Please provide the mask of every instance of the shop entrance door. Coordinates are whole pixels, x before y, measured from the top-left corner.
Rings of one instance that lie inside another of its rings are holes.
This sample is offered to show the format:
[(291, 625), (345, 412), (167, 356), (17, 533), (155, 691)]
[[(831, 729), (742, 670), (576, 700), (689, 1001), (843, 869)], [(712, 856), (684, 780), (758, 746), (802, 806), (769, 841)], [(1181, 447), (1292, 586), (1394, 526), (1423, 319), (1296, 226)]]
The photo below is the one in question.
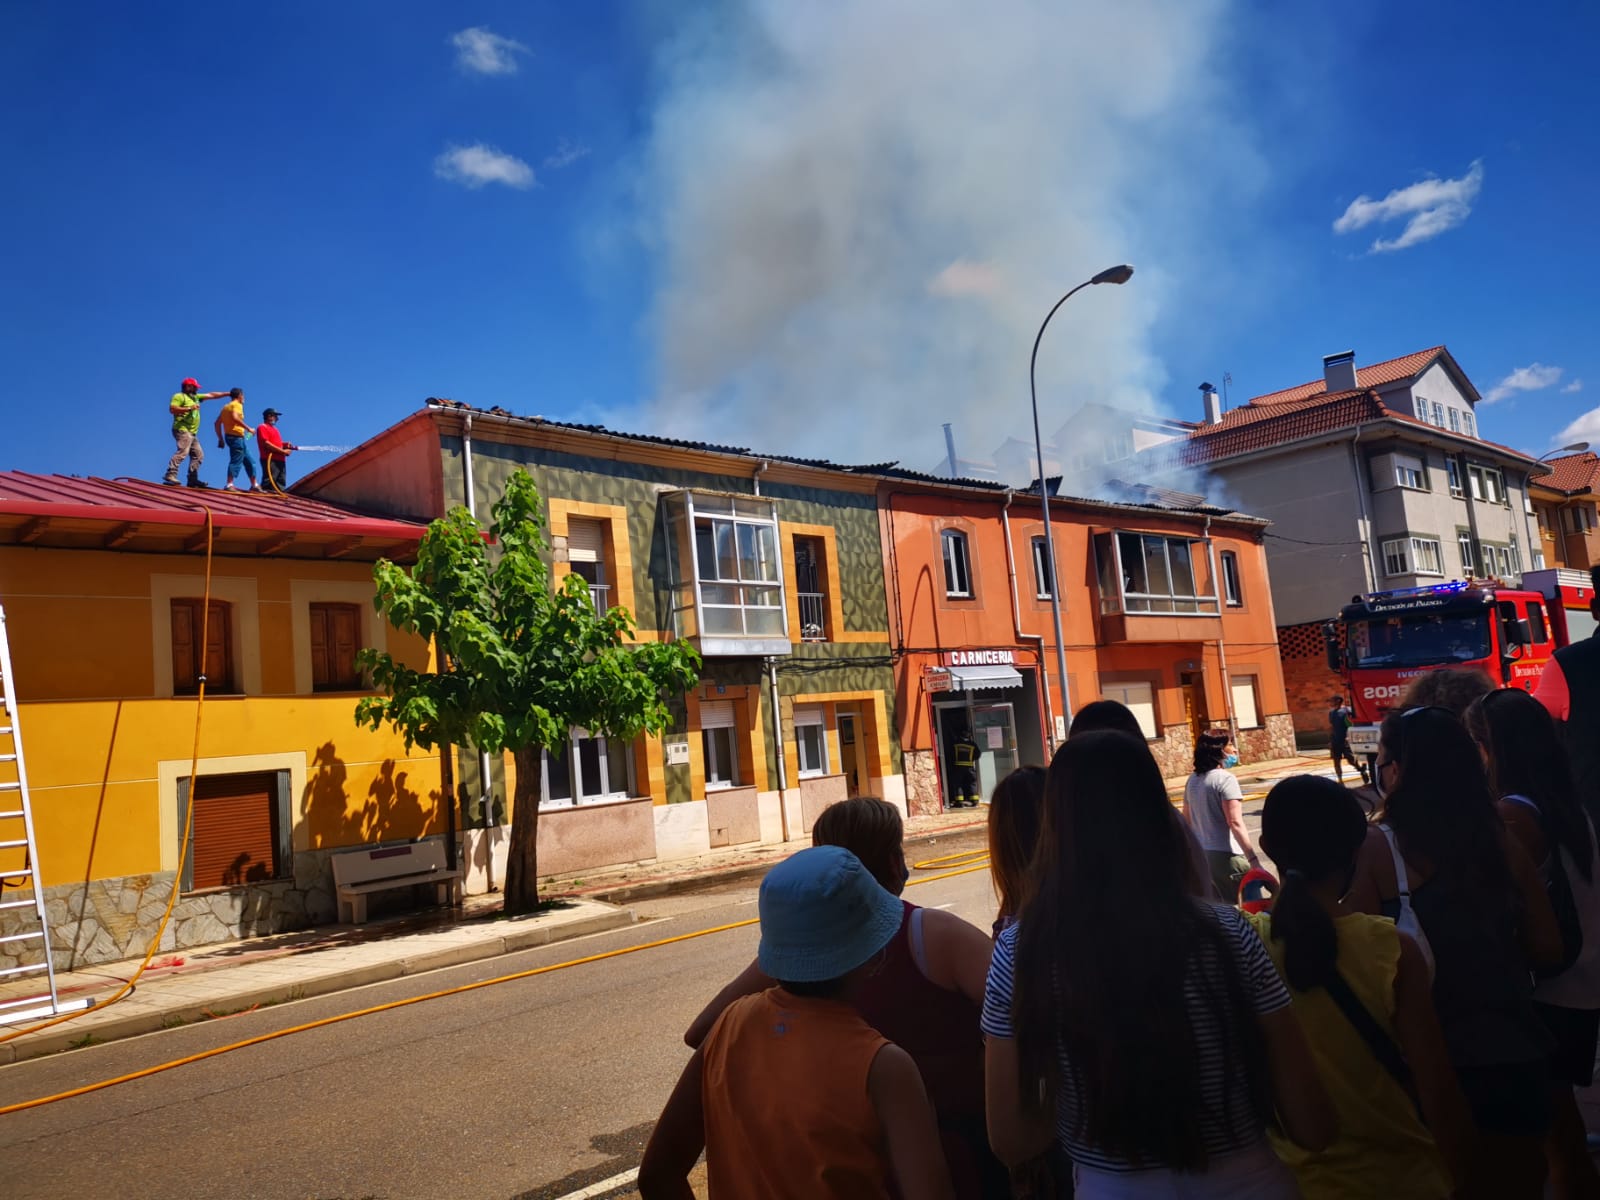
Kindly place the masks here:
[(981, 751), (978, 766), (980, 794), (985, 800), (992, 795), (996, 783), (1018, 767), (1020, 761), (1018, 751), (1012, 703), (976, 703), (971, 708), (973, 737)]

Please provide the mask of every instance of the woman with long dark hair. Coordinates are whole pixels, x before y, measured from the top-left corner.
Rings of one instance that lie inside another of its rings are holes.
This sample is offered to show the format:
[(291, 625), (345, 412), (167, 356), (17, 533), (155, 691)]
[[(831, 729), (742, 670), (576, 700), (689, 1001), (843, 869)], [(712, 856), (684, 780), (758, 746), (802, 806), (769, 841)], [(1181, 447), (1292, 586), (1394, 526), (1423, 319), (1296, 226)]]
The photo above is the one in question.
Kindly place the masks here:
[[(1195, 898), (1187, 888), (1187, 849), (1155, 761), (1141, 741), (1123, 733), (1097, 732), (1070, 739), (1057, 753), (1048, 774), (1045, 822), (1029, 895), (1015, 924), (997, 940), (983, 1011), (990, 1142), (1003, 1161), (1019, 1164), (1048, 1149), (1054, 1137), (1073, 1159), (1079, 1198), (1172, 1196), (1270, 1200), (1297, 1195), (1293, 1178), (1267, 1145), (1265, 1130), (1275, 1114), (1297, 1144), (1325, 1146), (1334, 1134), (1332, 1114), (1285, 990), (1259, 940), (1237, 911)], [(1129, 864), (1140, 864), (1140, 886), (1127, 887)]]
[[(1600, 1176), (1587, 1150), (1585, 1126), (1573, 1091), (1594, 1081), (1597, 1042), (1600, 1038), (1600, 852), (1591, 822), (1578, 799), (1566, 753), (1549, 712), (1528, 693), (1513, 687), (1488, 693), (1468, 709), (1465, 720), (1470, 733), (1484, 751), (1501, 819), (1539, 869), (1549, 895), (1565, 910), (1563, 970), (1546, 974), (1534, 984), (1534, 1006), (1555, 1044), (1549, 1061), (1553, 1128), (1545, 1146), (1553, 1193), (1558, 1198), (1600, 1196)], [(1566, 944), (1567, 935), (1576, 935), (1576, 945)]]
[(1459, 1183), (1469, 1184), (1470, 1117), (1456, 1080), (1433, 1006), (1428, 965), (1416, 942), (1385, 918), (1341, 910), (1368, 827), (1356, 795), (1333, 779), (1303, 775), (1283, 779), (1268, 792), (1262, 817), (1261, 844), (1283, 877), (1272, 911), (1248, 916), (1292, 991), (1295, 1010), (1311, 1044), (1320, 1075), (1339, 1114), (1339, 1137), (1327, 1148), (1312, 1153), (1274, 1135), (1274, 1147), (1294, 1171), (1307, 1200), (1337, 1200), (1361, 1195), (1437, 1200), (1453, 1194), (1441, 1149)]
[(1366, 836), (1348, 903), (1351, 910), (1389, 916), (1424, 949), (1434, 966), (1433, 998), (1453, 1064), (1472, 1112), (1482, 1153), (1475, 1172), (1486, 1193), (1511, 1200), (1541, 1196), (1545, 1173), (1542, 1142), (1551, 1125), (1546, 1062), (1550, 1042), (1533, 1008), (1529, 968), (1558, 962), (1563, 954), (1559, 930), (1538, 874), (1525, 851), (1507, 835), (1496, 811), (1481, 756), (1463, 724), (1445, 708), (1419, 708), (1391, 714), (1382, 724), (1376, 776), (1384, 797), (1382, 821)]
[(1210, 876), (1220, 899), (1227, 903), (1237, 903), (1239, 882), (1249, 869), (1260, 867), (1260, 860), (1243, 820), (1242, 791), (1236, 778), (1229, 769), (1239, 760), (1227, 730), (1211, 730), (1200, 735), (1193, 753), (1193, 772), (1185, 784), (1184, 801), (1185, 814), (1208, 864)]

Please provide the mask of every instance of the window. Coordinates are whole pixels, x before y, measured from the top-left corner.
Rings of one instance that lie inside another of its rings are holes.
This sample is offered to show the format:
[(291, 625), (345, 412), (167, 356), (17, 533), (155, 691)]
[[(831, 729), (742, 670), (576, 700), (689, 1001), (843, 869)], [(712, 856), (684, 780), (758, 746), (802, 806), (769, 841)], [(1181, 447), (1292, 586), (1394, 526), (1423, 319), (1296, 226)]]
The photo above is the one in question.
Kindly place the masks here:
[(1458, 531), (1458, 545), (1460, 556), (1463, 576), (1470, 576), (1475, 570), (1475, 557), (1473, 553), (1473, 543), (1470, 533), (1466, 531)]
[(1542, 570), (1546, 568), (1546, 561), (1542, 549), (1534, 549), (1532, 552), (1532, 570)]
[(236, 886), (280, 878), (293, 859), (284, 846), (287, 827), (287, 772), (270, 771), (238, 774), (204, 775), (180, 784), (180, 828), (190, 819), (181, 806), (193, 804), (190, 848), (182, 888), (187, 891)]
[(1519, 539), (1512, 534), (1508, 551), (1510, 569), (1513, 574), (1520, 575), (1522, 570), (1522, 563)]
[(704, 634), (714, 637), (782, 637), (785, 627), (777, 548), (777, 526), (771, 502), (760, 498), (696, 494), (692, 496), (695, 548)]
[(1450, 495), (1460, 498), (1464, 493), (1461, 479), (1459, 463), (1454, 456), (1447, 456), (1446, 460)]
[(1259, 728), (1261, 724), (1259, 711), (1257, 681), (1255, 676), (1230, 677), (1230, 693), (1235, 720), (1240, 729)]
[(1434, 539), (1412, 537), (1387, 540), (1382, 543), (1385, 573), (1392, 576), (1412, 574), (1424, 574), (1443, 575), (1442, 558), (1439, 542)]
[(827, 735), (822, 709), (815, 706), (796, 706), (793, 717), (798, 756), (799, 773), (801, 777), (817, 777), (828, 774), (828, 756)]
[(1431, 406), (1432, 412), (1432, 424), (1437, 427), (1443, 428), (1445, 423), (1443, 406), (1440, 402), (1434, 401)]
[(1101, 683), (1101, 698), (1121, 702), (1134, 714), (1146, 739), (1155, 739), (1160, 735), (1156, 719), (1153, 684), (1147, 682)]
[(1507, 503), (1502, 473), (1496, 469), (1473, 466), (1468, 469), (1472, 498), (1488, 503)]
[(1242, 606), (1242, 592), (1237, 554), (1232, 550), (1220, 552), (1220, 566), (1227, 605), (1235, 607)]
[(1462, 426), (1462, 431), (1467, 437), (1475, 437), (1473, 415), (1469, 412), (1463, 412), (1461, 416)]
[(1052, 593), (1053, 573), (1050, 569), (1048, 548), (1044, 537), (1033, 537), (1031, 544), (1037, 599), (1049, 599)]
[(1460, 428), (1460, 411), (1454, 407), (1448, 408), (1448, 419), (1449, 429), (1453, 432), (1459, 432)]
[(635, 789), (631, 748), (626, 741), (591, 735), (583, 729), (574, 728), (563, 745), (544, 750), (542, 808), (561, 808), (629, 797)]
[(313, 691), (346, 691), (363, 689), (364, 681), (355, 659), (360, 644), (360, 610), (358, 605), (346, 603), (314, 603), (310, 604), (310, 637)]
[(1424, 489), (1423, 464), (1419, 458), (1398, 454), (1394, 456), (1396, 482), (1399, 486), (1420, 490)]
[(1569, 531), (1575, 533), (1585, 533), (1594, 528), (1594, 514), (1592, 509), (1583, 504), (1577, 504), (1567, 509), (1567, 522)]
[(795, 562), (795, 581), (802, 641), (822, 642), (827, 640), (827, 606), (823, 583), (825, 550), (823, 538), (796, 536), (794, 540)]
[(1543, 605), (1540, 601), (1530, 601), (1527, 607), (1528, 617), (1533, 643), (1543, 644), (1549, 641), (1548, 625)]
[(187, 599), (172, 599), (170, 613), (174, 695), (194, 695), (198, 693), (200, 677), (205, 677), (207, 691), (212, 694), (237, 693), (233, 645), (231, 604), (214, 600), (210, 602), (203, 640), (201, 630), (203, 600)]
[(709, 701), (701, 703), (700, 710), (704, 756), (705, 784), (707, 791), (736, 786), (739, 782), (734, 709), (732, 701)]
[(605, 539), (606, 523), (594, 518), (570, 517), (567, 541), (569, 563), (572, 573), (579, 575), (588, 583), (591, 599), (597, 611), (604, 613), (610, 608), (609, 587), (606, 574), (605, 555)]
[(1105, 462), (1111, 463), (1132, 457), (1135, 449), (1131, 431), (1125, 430), (1105, 435), (1103, 454)]
[(1121, 593), (1124, 610), (1129, 613), (1215, 614), (1218, 610), (1216, 596), (1198, 596), (1193, 566), (1193, 542), (1188, 539), (1135, 533), (1117, 533), (1116, 550), (1121, 570)]
[(971, 597), (971, 581), (966, 536), (956, 530), (943, 530), (941, 538), (947, 596), (964, 598)]

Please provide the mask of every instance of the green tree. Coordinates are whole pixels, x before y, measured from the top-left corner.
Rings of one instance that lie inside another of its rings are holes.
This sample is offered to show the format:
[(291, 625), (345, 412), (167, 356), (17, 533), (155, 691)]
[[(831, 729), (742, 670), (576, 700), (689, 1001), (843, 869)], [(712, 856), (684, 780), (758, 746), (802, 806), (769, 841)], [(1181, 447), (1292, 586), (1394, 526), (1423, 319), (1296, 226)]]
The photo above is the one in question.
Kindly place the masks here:
[(563, 744), (573, 726), (616, 739), (663, 732), (670, 720), (666, 697), (692, 687), (698, 677), (699, 655), (684, 643), (625, 644), (635, 629), (631, 614), (620, 607), (597, 613), (584, 580), (573, 573), (561, 587), (552, 587), (540, 496), (530, 475), (518, 470), (495, 505), (488, 539), (468, 509), (458, 506), (428, 527), (410, 572), (384, 559), (374, 565), (375, 607), (395, 628), (433, 641), (440, 653), (437, 671), (416, 671), (373, 649), (364, 649), (359, 659), (383, 695), (362, 699), (356, 707), (356, 721), (375, 730), (387, 721), (402, 732), (408, 745), (470, 744), (495, 754), (510, 750), (517, 766), (512, 826), (504, 894), (505, 912), (528, 913), (537, 909), (537, 839), (542, 750)]

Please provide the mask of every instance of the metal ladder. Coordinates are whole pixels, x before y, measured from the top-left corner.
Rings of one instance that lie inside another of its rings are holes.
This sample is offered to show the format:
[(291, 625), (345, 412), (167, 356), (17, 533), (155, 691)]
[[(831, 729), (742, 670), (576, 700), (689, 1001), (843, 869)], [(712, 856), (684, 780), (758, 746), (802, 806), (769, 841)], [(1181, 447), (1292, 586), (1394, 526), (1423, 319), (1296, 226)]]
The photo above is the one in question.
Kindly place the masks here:
[[(44, 899), (38, 873), (38, 856), (16, 703), (5, 613), (0, 606), (0, 851), (25, 850), (22, 870), (0, 870), (0, 912), (22, 912), (30, 909), (33, 928), (0, 937), (0, 945), (14, 953), (35, 944), (43, 950), (42, 962), (0, 969), (0, 983), (22, 976), (44, 973), (49, 991), (0, 1000), (0, 1024), (49, 1016), (88, 1007), (87, 1000), (62, 1005), (58, 996)], [(27, 889), (25, 898), (7, 899)]]

